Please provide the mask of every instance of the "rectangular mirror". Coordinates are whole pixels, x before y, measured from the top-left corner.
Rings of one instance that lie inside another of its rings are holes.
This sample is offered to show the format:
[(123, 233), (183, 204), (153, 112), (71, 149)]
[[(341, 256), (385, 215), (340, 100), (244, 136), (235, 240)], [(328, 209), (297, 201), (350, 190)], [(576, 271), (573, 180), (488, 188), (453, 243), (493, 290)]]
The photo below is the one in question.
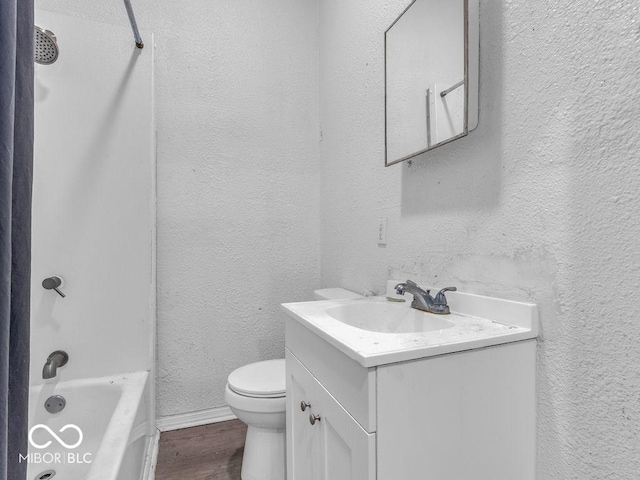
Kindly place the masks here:
[(385, 32), (385, 166), (401, 162), (465, 136), (478, 125), (478, 114), (479, 11), (477, 0), (414, 0)]

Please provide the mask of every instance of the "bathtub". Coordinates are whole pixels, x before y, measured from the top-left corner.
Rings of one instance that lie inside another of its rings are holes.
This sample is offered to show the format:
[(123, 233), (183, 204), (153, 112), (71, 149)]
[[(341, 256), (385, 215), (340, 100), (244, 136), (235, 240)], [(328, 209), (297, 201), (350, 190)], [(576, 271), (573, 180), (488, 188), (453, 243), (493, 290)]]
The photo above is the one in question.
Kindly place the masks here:
[[(27, 480), (70, 480), (141, 480), (146, 474), (154, 428), (150, 424), (148, 401), (148, 372), (137, 372), (118, 376), (58, 382), (54, 381), (31, 387), (29, 413), (29, 452), (19, 460), (28, 462)], [(64, 409), (57, 413), (49, 413), (45, 408), (45, 402), (53, 395), (61, 395), (67, 401)]]

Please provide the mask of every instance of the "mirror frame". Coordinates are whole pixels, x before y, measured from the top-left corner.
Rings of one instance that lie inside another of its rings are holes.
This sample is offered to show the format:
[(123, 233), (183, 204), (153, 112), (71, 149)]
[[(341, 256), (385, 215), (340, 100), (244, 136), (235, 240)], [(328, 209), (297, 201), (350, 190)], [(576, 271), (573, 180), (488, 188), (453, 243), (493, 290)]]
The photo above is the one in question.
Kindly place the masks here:
[(400, 158), (389, 161), (388, 154), (388, 120), (387, 115), (388, 107), (387, 84), (387, 35), (391, 29), (414, 4), (417, 0), (412, 0), (411, 2), (384, 32), (384, 46), (385, 120), (384, 124), (385, 132), (385, 167), (406, 161), (466, 136), (478, 126), (478, 87), (479, 65), (479, 0), (459, 0), (464, 2), (464, 71), (465, 105), (463, 125), (463, 132), (431, 146)]

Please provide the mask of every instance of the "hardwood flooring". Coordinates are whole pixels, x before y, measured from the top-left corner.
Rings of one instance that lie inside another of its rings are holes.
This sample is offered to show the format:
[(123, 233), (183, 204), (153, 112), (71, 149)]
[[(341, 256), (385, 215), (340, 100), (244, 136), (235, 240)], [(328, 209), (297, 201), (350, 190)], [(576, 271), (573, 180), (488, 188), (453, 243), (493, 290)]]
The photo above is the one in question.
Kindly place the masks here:
[(247, 426), (238, 420), (230, 421), (161, 433), (156, 471), (156, 480), (240, 480), (241, 465)]

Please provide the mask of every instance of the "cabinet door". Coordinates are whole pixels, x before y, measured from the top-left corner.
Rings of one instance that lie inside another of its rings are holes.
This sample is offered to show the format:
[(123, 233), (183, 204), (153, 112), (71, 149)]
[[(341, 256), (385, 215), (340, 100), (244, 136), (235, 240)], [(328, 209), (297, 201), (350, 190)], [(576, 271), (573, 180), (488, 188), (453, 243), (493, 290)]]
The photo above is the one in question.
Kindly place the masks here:
[[(320, 453), (322, 446), (316, 429), (313, 429), (309, 421), (309, 415), (313, 406), (314, 386), (313, 377), (300, 365), (292, 354), (287, 349), (286, 354), (287, 385), (286, 402), (287, 467), (287, 480), (319, 480), (323, 479), (324, 470), (323, 459)], [(307, 407), (303, 412), (301, 408), (301, 402), (311, 403), (311, 407)]]
[[(368, 434), (295, 357), (287, 350), (287, 396), (288, 408), (287, 412), (288, 456), (289, 480), (307, 480), (311, 479), (334, 480), (375, 480), (375, 434)], [(301, 400), (312, 404), (303, 412), (300, 407)], [(319, 420), (311, 424), (310, 415), (319, 416)]]
[(318, 384), (318, 391), (314, 397), (315, 402), (314, 413), (320, 416), (320, 421), (313, 426), (318, 430), (324, 458), (324, 473), (323, 480), (372, 480), (376, 479), (375, 470), (375, 433), (368, 434), (334, 398), (328, 391)]

